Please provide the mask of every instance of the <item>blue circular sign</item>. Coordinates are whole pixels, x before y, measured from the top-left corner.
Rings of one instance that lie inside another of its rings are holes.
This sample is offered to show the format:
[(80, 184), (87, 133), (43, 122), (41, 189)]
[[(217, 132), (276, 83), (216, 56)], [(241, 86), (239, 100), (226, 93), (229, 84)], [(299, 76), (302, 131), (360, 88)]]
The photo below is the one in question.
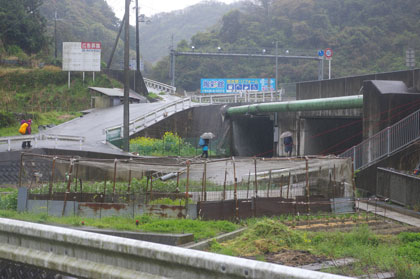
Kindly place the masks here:
[(318, 54), (321, 58), (322, 57), (324, 56), (324, 51), (323, 50), (319, 50)]

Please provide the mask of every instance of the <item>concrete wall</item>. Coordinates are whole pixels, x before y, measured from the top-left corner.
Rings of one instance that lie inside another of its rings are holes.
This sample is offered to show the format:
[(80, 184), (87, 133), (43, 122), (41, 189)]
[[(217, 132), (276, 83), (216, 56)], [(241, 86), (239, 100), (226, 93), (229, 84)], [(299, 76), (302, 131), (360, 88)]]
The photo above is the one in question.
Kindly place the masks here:
[(210, 148), (213, 150), (223, 152), (224, 149), (229, 157), (230, 153), (231, 135), (231, 122), (223, 117), (223, 112), (227, 107), (224, 105), (208, 105), (210, 106), (195, 107), (175, 114), (145, 129), (138, 133), (131, 136), (131, 138), (142, 136), (156, 138), (161, 138), (165, 132), (170, 131), (177, 134), (184, 139), (190, 139), (193, 146), (198, 147), (199, 136), (205, 132), (212, 132), (216, 137), (212, 139)]
[(412, 172), (420, 161), (420, 142), (416, 142), (403, 150), (397, 153), (392, 155), (381, 161), (367, 168), (360, 172), (356, 173), (355, 179), (357, 188), (361, 189), (363, 192), (367, 192), (371, 194), (375, 194), (377, 186), (377, 167), (388, 168), (392, 168), (398, 170), (402, 170)]
[(363, 138), (365, 139), (370, 137), (382, 130), (394, 124), (403, 118), (414, 112), (420, 108), (420, 94), (381, 94), (375, 86), (369, 81), (365, 81), (363, 84), (363, 97), (364, 101), (363, 114)]
[[(319, 98), (323, 98), (344, 96), (357, 95), (361, 94), (361, 89), (364, 81), (371, 80), (394, 80), (403, 81), (409, 88), (413, 88), (417, 91), (420, 91), (420, 69), (392, 72), (374, 74), (359, 76), (340, 78), (328, 80), (297, 83), (296, 99), (298, 100)], [(328, 111), (308, 112), (302, 113), (302, 117), (326, 116), (330, 117), (335, 116), (348, 116), (352, 117), (361, 116), (362, 111), (359, 109), (354, 109), (350, 110), (342, 110)]]
[(405, 172), (397, 171), (391, 169), (377, 168), (377, 177), (376, 194), (382, 197), (386, 198), (390, 198), (390, 200), (401, 205), (406, 206), (412, 207), (420, 205), (420, 176), (414, 176)]

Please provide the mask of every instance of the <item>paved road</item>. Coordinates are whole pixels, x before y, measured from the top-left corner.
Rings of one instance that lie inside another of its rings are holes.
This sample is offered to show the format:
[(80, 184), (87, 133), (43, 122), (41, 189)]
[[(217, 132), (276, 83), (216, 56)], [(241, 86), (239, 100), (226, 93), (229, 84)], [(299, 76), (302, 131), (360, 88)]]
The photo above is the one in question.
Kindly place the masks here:
[[(96, 109), (88, 114), (44, 131), (42, 131), (43, 134), (47, 134), (86, 137), (82, 147), (83, 150), (112, 153), (120, 153), (122, 152), (110, 145), (105, 143), (105, 135), (102, 131), (106, 128), (122, 124), (123, 122), (123, 105), (102, 109)], [(130, 119), (132, 120), (157, 109), (171, 102), (178, 100), (179, 97), (167, 95), (163, 95), (164, 100), (153, 103), (131, 104), (130, 107)], [(74, 149), (79, 150), (80, 146), (80, 142), (62, 141), (58, 141), (56, 147), (62, 149)], [(47, 141), (38, 141), (38, 147), (45, 147), (54, 148), (56, 143), (52, 140)], [(21, 150), (21, 142), (12, 142), (12, 150)], [(7, 146), (5, 143), (0, 146), (0, 151), (7, 151)]]

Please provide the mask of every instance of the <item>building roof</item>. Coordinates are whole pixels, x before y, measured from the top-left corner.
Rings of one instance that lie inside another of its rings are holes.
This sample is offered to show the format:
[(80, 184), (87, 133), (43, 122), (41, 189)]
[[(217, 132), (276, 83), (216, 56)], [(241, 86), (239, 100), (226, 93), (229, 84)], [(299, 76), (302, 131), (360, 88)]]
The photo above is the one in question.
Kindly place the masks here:
[(371, 80), (372, 84), (376, 87), (381, 94), (407, 94), (414, 93), (409, 90), (404, 82), (400, 81), (379, 80)]
[[(124, 89), (120, 88), (111, 88), (93, 87), (89, 87), (89, 89), (97, 92), (101, 93), (110, 97), (124, 97)], [(133, 99), (143, 100), (144, 102), (145, 97), (142, 96), (136, 92), (130, 89), (129, 93), (129, 97)]]

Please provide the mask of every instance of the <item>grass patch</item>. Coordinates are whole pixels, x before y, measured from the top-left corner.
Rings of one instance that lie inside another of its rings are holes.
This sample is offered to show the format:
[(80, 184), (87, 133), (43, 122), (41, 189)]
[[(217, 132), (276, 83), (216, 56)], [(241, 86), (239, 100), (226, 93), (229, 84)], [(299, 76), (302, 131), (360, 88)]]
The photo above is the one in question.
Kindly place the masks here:
[(394, 272), (397, 278), (420, 278), (420, 233), (402, 233), (398, 236), (388, 235), (376, 235), (365, 225), (358, 226), (352, 232), (309, 232), (293, 230), (282, 224), (279, 220), (263, 218), (264, 219), (251, 219), (249, 223), (249, 229), (238, 238), (222, 243), (213, 242), (210, 248), (213, 252), (236, 256), (251, 257), (264, 260), (264, 256), (270, 253), (276, 253), (283, 250), (305, 250), (315, 255), (324, 256), (334, 259), (349, 257), (359, 260), (349, 267), (332, 268), (325, 271), (350, 276), (358, 276), (369, 273), (388, 272)]
[[(70, 120), (81, 116), (82, 114), (79, 112), (67, 112), (52, 111), (43, 113), (35, 112), (28, 112), (29, 117), (33, 117), (32, 122), (31, 128), (32, 130), (32, 134), (35, 134), (39, 132), (38, 126), (41, 125), (51, 125), (49, 124), (57, 125), (61, 124)], [(0, 127), (0, 136), (17, 136), (21, 134), (18, 132), (20, 125), (19, 121), (16, 121), (13, 125), (6, 127)]]
[[(239, 228), (239, 225), (226, 221), (208, 221), (184, 219), (163, 219), (146, 215), (135, 216), (135, 218), (129, 217), (104, 217), (100, 219), (92, 218), (87, 218), (75, 216), (67, 217), (59, 217), (49, 216), (46, 214), (20, 213), (10, 210), (0, 210), (0, 217), (32, 222), (55, 225), (56, 224), (70, 226), (82, 226), (82, 221), (85, 226), (100, 228), (120, 230), (165, 233), (193, 233), (196, 241), (216, 236), (223, 233), (231, 232)], [(139, 220), (139, 226), (136, 226), (136, 220)]]

